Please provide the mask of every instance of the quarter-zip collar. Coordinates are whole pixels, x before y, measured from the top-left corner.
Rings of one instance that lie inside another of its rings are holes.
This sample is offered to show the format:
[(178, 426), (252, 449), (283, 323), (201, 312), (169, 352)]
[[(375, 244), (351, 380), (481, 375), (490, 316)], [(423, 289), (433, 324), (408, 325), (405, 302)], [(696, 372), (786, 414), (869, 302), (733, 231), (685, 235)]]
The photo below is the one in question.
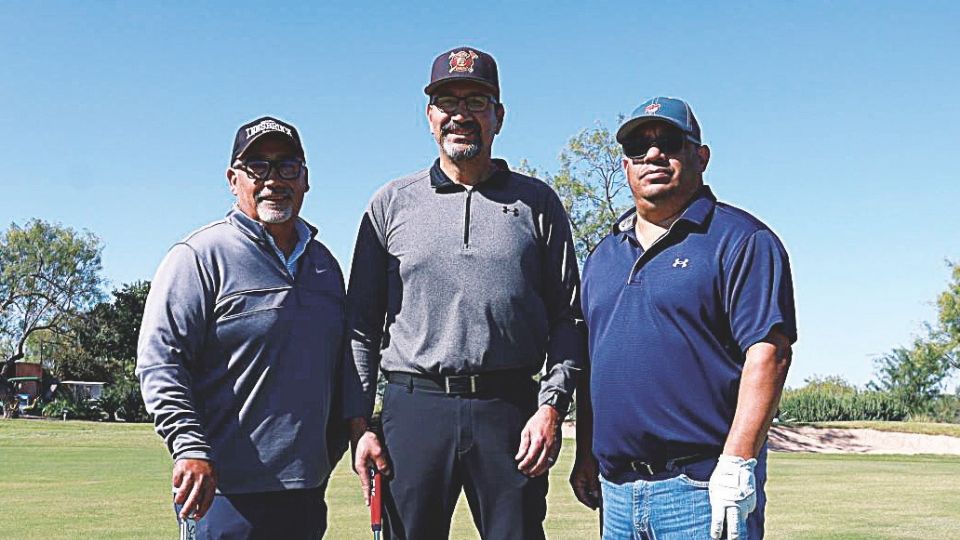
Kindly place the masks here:
[[(439, 158), (436, 159), (429, 172), (430, 176), (430, 184), (432, 188), (438, 192), (465, 190), (465, 186), (457, 183), (450, 179), (442, 169)], [(495, 158), (491, 160), (493, 169), (489, 177), (474, 187), (477, 187), (495, 182), (503, 182), (509, 175), (510, 171), (506, 160)]]
[[(671, 228), (681, 221), (687, 222), (698, 227), (703, 227), (709, 219), (713, 212), (717, 201), (709, 186), (704, 185), (695, 195)], [(612, 229), (612, 233), (619, 236), (619, 241), (623, 243), (628, 237), (636, 241), (635, 225), (637, 217), (635, 206), (619, 217)]]
[[(271, 245), (271, 242), (266, 238), (269, 234), (264, 225), (244, 214), (235, 204), (226, 214), (225, 221), (239, 230), (245, 235), (258, 243), (262, 244)], [(315, 227), (298, 217), (297, 217), (307, 228), (311, 240), (317, 235), (318, 231)]]

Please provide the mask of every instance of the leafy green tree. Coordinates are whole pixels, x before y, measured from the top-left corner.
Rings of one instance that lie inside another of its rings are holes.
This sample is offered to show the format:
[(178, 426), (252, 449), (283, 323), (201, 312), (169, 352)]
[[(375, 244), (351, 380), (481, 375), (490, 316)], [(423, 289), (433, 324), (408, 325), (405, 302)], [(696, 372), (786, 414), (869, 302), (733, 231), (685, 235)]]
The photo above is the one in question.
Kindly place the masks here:
[[(897, 347), (877, 360), (877, 378), (867, 386), (873, 389), (888, 392), (898, 397), (913, 413), (952, 417), (957, 416), (944, 394), (947, 381), (954, 372), (960, 368), (960, 263), (947, 263), (951, 269), (951, 278), (946, 289), (937, 297), (938, 317), (937, 326), (927, 326), (925, 334), (915, 339), (909, 347)], [(945, 416), (937, 413), (947, 410)]]
[(113, 302), (102, 302), (89, 311), (77, 327), (77, 339), (86, 356), (90, 357), (107, 372), (106, 377), (98, 380), (113, 382), (123, 379), (132, 379), (136, 361), (138, 337), (146, 300), (150, 286), (149, 281), (138, 281), (121, 286), (112, 292)]
[(896, 396), (914, 413), (929, 413), (945, 389), (946, 382), (956, 361), (949, 342), (942, 334), (930, 328), (927, 336), (919, 337), (908, 347), (898, 347), (877, 360), (877, 379), (868, 384), (868, 388), (887, 392)]
[(71, 228), (33, 218), (23, 226), (12, 224), (8, 230), (0, 234), (0, 348), (0, 361), (4, 361), (0, 379), (10, 376), (14, 362), (24, 357), (28, 343), (35, 334), (41, 333), (55, 337), (68, 336), (77, 318), (102, 298), (100, 273), (102, 244), (98, 238), (90, 232), (78, 232)]
[[(941, 293), (938, 299), (939, 321), (942, 330), (949, 340), (952, 347), (955, 351), (960, 348), (960, 262), (948, 263), (951, 269), (951, 277), (946, 290)], [(960, 369), (955, 362), (953, 368)]]
[(86, 313), (75, 326), (73, 348), (58, 352), (57, 373), (63, 378), (76, 378), (108, 382), (99, 401), (99, 406), (110, 421), (119, 418), (129, 421), (145, 421), (148, 417), (140, 395), (139, 383), (134, 374), (136, 362), (138, 336), (150, 282), (138, 281), (120, 287), (112, 292), (112, 301), (99, 303)]
[(522, 161), (519, 168), (525, 173), (543, 179), (556, 190), (570, 218), (578, 260), (582, 263), (590, 252), (609, 231), (620, 215), (632, 206), (632, 200), (622, 167), (622, 151), (613, 134), (599, 122), (592, 128), (583, 130), (571, 138), (559, 156), (559, 169), (554, 173), (533, 169), (526, 161)]

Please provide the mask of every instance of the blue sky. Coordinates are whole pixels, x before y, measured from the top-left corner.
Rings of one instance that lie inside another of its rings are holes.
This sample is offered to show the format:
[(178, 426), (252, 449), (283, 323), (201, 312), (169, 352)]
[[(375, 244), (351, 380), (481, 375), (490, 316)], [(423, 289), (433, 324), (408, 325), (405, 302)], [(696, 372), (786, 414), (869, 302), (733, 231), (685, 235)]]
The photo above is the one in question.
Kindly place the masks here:
[(312, 184), (302, 215), (321, 229), (320, 237), (347, 268), (358, 220), (369, 197), (386, 180), (427, 166), (437, 154), (423, 115), (430, 61), (445, 49), (467, 43), (491, 53), (498, 59), (507, 118), (494, 152), (514, 164), (525, 158), (540, 169), (556, 170), (558, 153), (571, 135), (599, 121), (611, 127), (647, 95), (682, 96), (694, 106), (713, 156), (706, 178), (720, 199), (748, 209), (772, 226), (786, 243), (794, 266), (800, 334), (789, 384), (795, 386), (812, 374), (840, 374), (861, 385), (873, 376), (873, 357), (910, 340), (935, 313), (933, 300), (949, 279), (945, 259), (960, 260), (960, 182), (949, 158), (960, 140), (959, 8), (948, 2), (680, 2), (627, 2), (346, 3), (144, 2), (5, 2), (0, 14), (0, 101), (0, 145), (7, 153), (0, 181), (7, 202), (0, 207), (0, 225), (36, 217), (95, 232), (104, 242), (104, 273), (113, 285), (151, 277), (167, 248), (195, 228), (221, 217), (232, 202), (223, 173), (236, 127), (254, 117), (272, 113), (297, 125), (306, 144)]

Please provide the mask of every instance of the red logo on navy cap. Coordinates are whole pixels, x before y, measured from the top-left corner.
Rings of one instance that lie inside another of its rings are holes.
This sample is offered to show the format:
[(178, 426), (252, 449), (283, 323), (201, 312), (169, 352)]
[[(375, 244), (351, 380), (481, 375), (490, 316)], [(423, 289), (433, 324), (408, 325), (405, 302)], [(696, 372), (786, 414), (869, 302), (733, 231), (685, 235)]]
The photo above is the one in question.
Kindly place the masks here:
[(655, 114), (661, 107), (662, 106), (658, 103), (653, 103), (651, 104), (646, 106), (644, 110), (646, 113), (651, 114)]
[(479, 57), (473, 50), (463, 50), (465, 51), (451, 52), (449, 58), (449, 73), (465, 73), (463, 72), (472, 73), (474, 70), (474, 61)]

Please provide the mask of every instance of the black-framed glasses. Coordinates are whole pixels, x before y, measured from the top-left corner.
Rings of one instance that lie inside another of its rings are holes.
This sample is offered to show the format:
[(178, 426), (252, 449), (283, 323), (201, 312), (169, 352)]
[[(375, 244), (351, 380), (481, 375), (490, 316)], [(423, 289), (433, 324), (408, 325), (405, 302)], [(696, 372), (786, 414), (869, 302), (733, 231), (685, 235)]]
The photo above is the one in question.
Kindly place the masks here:
[(284, 180), (293, 180), (298, 178), (306, 166), (302, 160), (296, 159), (266, 160), (262, 159), (241, 160), (241, 167), (251, 176), (256, 180), (265, 181), (270, 175), (271, 171), (276, 171), (278, 177)]
[(432, 96), (430, 103), (445, 113), (451, 114), (457, 111), (462, 103), (468, 112), (478, 113), (486, 111), (489, 105), (497, 103), (496, 99), (489, 95), (477, 94), (463, 97), (451, 96)]
[(680, 152), (689, 139), (685, 134), (678, 130), (674, 131), (670, 130), (655, 137), (633, 137), (623, 143), (623, 147), (624, 155), (632, 159), (644, 159), (651, 147), (656, 147), (664, 154), (674, 154)]

